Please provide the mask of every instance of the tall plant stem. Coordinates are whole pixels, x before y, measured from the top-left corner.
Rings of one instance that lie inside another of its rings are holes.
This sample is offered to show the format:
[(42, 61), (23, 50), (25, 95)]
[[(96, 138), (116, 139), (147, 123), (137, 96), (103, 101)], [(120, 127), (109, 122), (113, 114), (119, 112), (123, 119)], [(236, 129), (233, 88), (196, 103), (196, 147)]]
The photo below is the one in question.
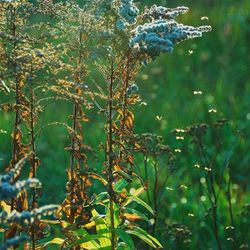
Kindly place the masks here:
[[(71, 149), (70, 170), (70, 177), (71, 175), (70, 182), (70, 199), (71, 205), (69, 222), (72, 224), (74, 223), (74, 217), (75, 211), (72, 207), (74, 202), (74, 188), (75, 182), (74, 184), (74, 179), (75, 167), (74, 169), (75, 152), (76, 148), (75, 147), (77, 132), (77, 118), (79, 107), (79, 103), (75, 100), (73, 105), (72, 130), (73, 132), (71, 140)], [(82, 51), (80, 50), (77, 62), (77, 66), (81, 65), (82, 57)], [(80, 30), (79, 37), (79, 43), (82, 47), (82, 33)], [(75, 80), (77, 82), (79, 82), (79, 79), (76, 73)], [(76, 93), (78, 96), (78, 92), (76, 89)]]
[[(148, 166), (147, 164), (148, 158), (146, 154), (144, 157), (144, 167), (145, 179), (147, 183), (147, 190), (146, 188), (147, 198), (148, 204), (151, 205), (150, 193), (149, 188), (149, 183), (148, 170)], [(149, 231), (149, 223), (147, 223), (147, 231)], [(150, 217), (150, 213), (148, 211), (148, 218)]]
[(208, 174), (208, 179), (210, 183), (211, 190), (212, 196), (209, 195), (210, 194), (210, 190), (208, 190), (208, 192), (209, 198), (212, 208), (212, 212), (213, 230), (214, 236), (216, 241), (218, 250), (222, 250), (221, 242), (219, 236), (218, 220), (217, 215), (217, 205), (218, 207), (217, 201), (218, 203), (216, 191), (214, 185), (214, 178), (213, 173), (214, 175), (213, 163), (215, 162), (215, 158), (212, 163), (209, 164), (209, 160), (207, 158), (206, 153), (205, 155), (203, 144), (200, 138), (199, 137), (198, 143), (200, 155), (200, 157), (204, 159), (203, 160), (206, 166), (210, 166), (212, 170)]
[(218, 202), (217, 196), (214, 185), (213, 167), (212, 170), (209, 174), (209, 176), (211, 188), (213, 198), (211, 199), (210, 200), (210, 201), (212, 205), (212, 210), (213, 224), (213, 228), (214, 234), (217, 244), (218, 250), (222, 250), (222, 248), (219, 236), (219, 231), (217, 214)]
[[(19, 98), (20, 95), (19, 80), (17, 73), (16, 51), (16, 47), (17, 45), (15, 40), (14, 39), (12, 52), (13, 56), (13, 70), (15, 78), (15, 104), (16, 108), (15, 115), (14, 130), (14, 134), (17, 130), (18, 126), (20, 122), (20, 116), (18, 108), (20, 103)], [(13, 142), (12, 159), (12, 165), (16, 165), (14, 164), (17, 163), (18, 159), (17, 158), (17, 146), (15, 142), (15, 138), (13, 138)], [(15, 37), (16, 35), (16, 28), (15, 19), (16, 11), (14, 7), (13, 6), (13, 11), (12, 16), (13, 20), (12, 21), (12, 28), (11, 26), (12, 32), (12, 36)]]
[(71, 140), (71, 150), (70, 167), (70, 203), (71, 201), (70, 216), (69, 221), (72, 225), (74, 222), (74, 209), (72, 208), (73, 204), (74, 196), (74, 159), (75, 145), (76, 139), (75, 141), (76, 131), (77, 108), (77, 104), (78, 103), (74, 102), (73, 109), (73, 113), (72, 130), (73, 132)]
[(227, 185), (227, 197), (229, 213), (231, 226), (232, 226), (232, 235), (233, 241), (232, 245), (235, 250), (237, 247), (237, 240), (235, 236), (235, 225), (234, 221), (233, 208), (231, 198), (232, 200), (231, 193), (231, 181), (230, 170), (229, 173), (229, 179)]
[(155, 214), (154, 218), (155, 220), (153, 226), (153, 235), (155, 235), (156, 223), (157, 223), (158, 207), (157, 199), (158, 189), (158, 181), (159, 183), (158, 176), (158, 170), (157, 161), (155, 158), (154, 165), (155, 176), (154, 187), (154, 191), (153, 189), (154, 195), (153, 199), (154, 205)]
[[(19, 152), (17, 143), (15, 137), (18, 130), (18, 127), (21, 121), (21, 118), (19, 113), (20, 95), (20, 85), (19, 78), (17, 72), (17, 64), (16, 60), (17, 54), (16, 56), (17, 43), (15, 39), (14, 39), (12, 51), (13, 59), (12, 58), (13, 62), (12, 61), (13, 67), (13, 71), (15, 79), (15, 118), (13, 132), (13, 143), (12, 154), (11, 167), (12, 167), (17, 163), (19, 159), (18, 158)], [(17, 30), (16, 23), (16, 11), (15, 7), (12, 7), (11, 20), (12, 18), (11, 30), (12, 36), (16, 38), (16, 28)], [(14, 210), (14, 199), (12, 199), (11, 204), (11, 211)]]
[(109, 86), (109, 91), (108, 112), (108, 139), (107, 137), (108, 143), (107, 153), (108, 165), (107, 171), (108, 177), (108, 186), (109, 200), (110, 220), (111, 241), (111, 250), (115, 250), (115, 235), (114, 228), (115, 230), (114, 219), (114, 192), (113, 187), (112, 185), (114, 180), (113, 173), (113, 162), (114, 158), (113, 153), (113, 131), (112, 127), (113, 107), (113, 95), (114, 75), (114, 63), (112, 58), (111, 61), (111, 72)]
[(222, 250), (222, 248), (219, 237), (218, 230), (217, 214), (217, 203), (216, 203), (212, 206), (213, 220), (214, 233), (217, 244), (218, 249), (221, 250)]
[(231, 179), (229, 176), (227, 191), (227, 195), (229, 210), (230, 218), (231, 226), (234, 227), (235, 227), (234, 222), (233, 210), (232, 206), (231, 197)]
[[(36, 178), (37, 175), (35, 158), (36, 154), (35, 140), (34, 121), (34, 92), (31, 80), (31, 78), (29, 78), (29, 84), (30, 104), (30, 141), (32, 153), (31, 158), (32, 177), (35, 178)], [(35, 250), (36, 246), (35, 235), (35, 221), (31, 227), (31, 234), (32, 246), (32, 250)], [(34, 187), (32, 195), (32, 209), (38, 208), (37, 207), (37, 197), (36, 190)]]

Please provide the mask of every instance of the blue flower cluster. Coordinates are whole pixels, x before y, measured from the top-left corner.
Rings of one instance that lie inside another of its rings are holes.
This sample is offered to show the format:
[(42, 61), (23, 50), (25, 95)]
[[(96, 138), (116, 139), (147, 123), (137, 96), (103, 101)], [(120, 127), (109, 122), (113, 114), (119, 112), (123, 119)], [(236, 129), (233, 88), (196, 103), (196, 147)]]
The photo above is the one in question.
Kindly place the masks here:
[(150, 9), (146, 10), (144, 16), (145, 19), (153, 20), (162, 19), (173, 19), (180, 15), (181, 14), (183, 14), (189, 11), (189, 8), (184, 6), (180, 6), (175, 8), (167, 8), (162, 6), (152, 5)]
[(138, 25), (136, 29), (132, 31), (132, 35), (130, 41), (130, 46), (135, 53), (145, 54), (154, 59), (162, 53), (171, 52), (173, 51), (173, 46), (180, 42), (188, 39), (192, 39), (197, 37), (201, 37), (203, 32), (207, 32), (211, 30), (211, 26), (203, 26), (197, 27), (189, 26), (177, 23), (174, 19), (177, 16), (188, 11), (188, 8), (184, 7), (179, 7), (175, 9), (170, 9), (162, 7), (153, 6), (146, 14), (148, 18), (150, 15), (150, 21), (142, 25)]
[(18, 245), (28, 240), (28, 237), (25, 235), (20, 235), (22, 236), (17, 236), (6, 240), (3, 244), (0, 245), (0, 250), (7, 250), (14, 246)]
[(118, 29), (122, 31), (126, 29), (126, 27), (130, 24), (134, 24), (139, 13), (139, 9), (134, 5), (133, 0), (121, 0), (121, 4), (118, 10), (118, 13), (120, 18), (117, 22), (116, 25)]
[(24, 211), (20, 213), (14, 210), (9, 214), (5, 211), (3, 211), (0, 215), (0, 223), (7, 223), (9, 224), (14, 223), (18, 224), (22, 226), (28, 225), (33, 223), (35, 219), (36, 218), (40, 219), (42, 215), (43, 216), (47, 216), (51, 215), (58, 209), (58, 205), (47, 205), (39, 208), (34, 209), (31, 211)]
[(23, 190), (27, 188), (37, 188), (41, 187), (41, 184), (39, 180), (34, 178), (29, 178), (25, 180), (21, 181), (17, 181), (13, 183), (16, 177), (20, 175), (20, 172), (23, 165), (26, 159), (27, 158), (24, 158), (18, 162), (15, 166), (15, 167), (3, 175), (0, 175), (0, 199), (3, 200), (9, 200), (15, 197)]
[[(28, 178), (27, 180), (19, 181), (14, 181), (20, 174), (22, 168), (26, 160), (29, 155), (28, 155), (22, 159), (16, 164), (14, 168), (13, 168), (3, 175), (0, 175), (0, 200), (7, 201), (17, 196), (23, 190), (27, 188), (38, 188), (42, 186), (39, 180), (34, 178)], [(38, 208), (34, 209), (30, 211), (26, 211), (18, 212), (15, 210), (9, 213), (6, 211), (2, 211), (0, 214), (0, 224), (4, 223), (5, 224), (10, 224), (14, 223), (19, 225), (23, 227), (24, 226), (28, 226), (34, 222), (36, 218), (39, 219), (43, 216), (47, 216), (51, 215), (58, 210), (59, 206), (57, 205), (48, 205)], [(2, 244), (0, 246), (0, 250), (5, 250), (9, 249), (13, 246), (18, 245), (29, 239), (26, 235), (20, 235), (12, 238), (8, 239)]]
[(133, 84), (127, 88), (126, 92), (126, 96), (129, 97), (133, 95), (134, 94), (138, 93), (139, 92), (139, 88), (137, 84)]

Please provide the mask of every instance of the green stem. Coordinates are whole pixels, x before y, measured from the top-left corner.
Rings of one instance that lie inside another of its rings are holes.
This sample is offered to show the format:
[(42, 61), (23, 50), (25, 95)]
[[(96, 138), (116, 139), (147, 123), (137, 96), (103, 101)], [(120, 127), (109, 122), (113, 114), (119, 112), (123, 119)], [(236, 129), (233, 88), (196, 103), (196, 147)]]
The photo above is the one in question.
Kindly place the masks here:
[(158, 181), (158, 170), (157, 161), (155, 158), (154, 165), (155, 176), (154, 189), (154, 195), (153, 199), (154, 205), (155, 214), (154, 218), (155, 220), (153, 226), (153, 231), (152, 233), (154, 237), (155, 234), (157, 220), (158, 206), (157, 200), (158, 188), (159, 179)]
[[(31, 159), (32, 177), (35, 178), (36, 178), (37, 175), (36, 170), (35, 156), (36, 154), (35, 141), (34, 122), (34, 93), (32, 84), (31, 80), (29, 80), (29, 84), (30, 102), (30, 132), (31, 148), (32, 152)], [(32, 246), (32, 250), (35, 250), (36, 246), (35, 235), (35, 220), (33, 224), (31, 227), (31, 234)], [(37, 206), (37, 199), (36, 190), (34, 187), (32, 195), (32, 209), (35, 209)]]
[(114, 180), (113, 173), (113, 157), (114, 159), (113, 152), (113, 135), (112, 126), (113, 106), (113, 94), (114, 74), (114, 64), (112, 59), (111, 64), (111, 71), (109, 87), (109, 92), (108, 113), (108, 162), (108, 184), (109, 200), (110, 218), (110, 222), (111, 242), (111, 250), (115, 250), (115, 235), (114, 228), (115, 230), (114, 221), (114, 192), (112, 184)]

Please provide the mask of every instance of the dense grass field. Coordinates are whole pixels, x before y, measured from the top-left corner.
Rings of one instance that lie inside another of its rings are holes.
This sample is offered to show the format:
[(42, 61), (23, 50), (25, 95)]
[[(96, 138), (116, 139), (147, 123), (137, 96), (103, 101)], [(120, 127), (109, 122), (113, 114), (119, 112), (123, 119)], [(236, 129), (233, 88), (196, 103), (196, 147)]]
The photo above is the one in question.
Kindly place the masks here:
[[(250, 174), (250, 79), (249, 75), (250, 57), (249, 41), (250, 37), (250, 2), (246, 0), (219, 0), (189, 1), (185, 0), (153, 1), (142, 0), (138, 2), (140, 10), (146, 5), (158, 4), (169, 7), (188, 6), (190, 11), (177, 19), (185, 24), (200, 25), (210, 24), (213, 30), (200, 39), (190, 40), (175, 46), (173, 53), (162, 55), (149, 65), (143, 67), (135, 81), (139, 88), (139, 92), (144, 104), (134, 107), (135, 123), (135, 133), (150, 133), (159, 135), (163, 137), (163, 142), (171, 147), (174, 152), (176, 159), (173, 169), (168, 169), (166, 158), (159, 162), (159, 183), (164, 183), (159, 197), (158, 226), (154, 234), (162, 244), (164, 249), (218, 249), (213, 233), (213, 225), (208, 197), (203, 192), (205, 171), (201, 170), (197, 164), (201, 164), (200, 153), (192, 143), (192, 135), (176, 134), (175, 129), (181, 130), (196, 124), (206, 124), (211, 125), (224, 118), (226, 123), (219, 131), (209, 127), (204, 139), (208, 158), (216, 153), (217, 145), (220, 145), (218, 156), (213, 163), (216, 170), (215, 178), (227, 179), (230, 172), (231, 184), (231, 202), (234, 219), (234, 228), (230, 229), (230, 218), (227, 188), (224, 184), (220, 185), (223, 181), (216, 183), (215, 188), (219, 193), (218, 204), (218, 232), (223, 249), (249, 249), (250, 245), (249, 220), (250, 188), (249, 184)], [(52, 203), (59, 204), (65, 199), (65, 187), (67, 180), (66, 170), (69, 166), (70, 156), (65, 150), (70, 141), (63, 126), (49, 126), (43, 130), (37, 144), (37, 150), (41, 163), (37, 175), (43, 184), (43, 193), (39, 201), (41, 205)], [(86, 111), (91, 122), (83, 124), (83, 131), (85, 143), (92, 146), (96, 151), (96, 156), (91, 157), (88, 163), (91, 168), (99, 170), (102, 168), (103, 157), (99, 146), (101, 142), (105, 141), (104, 124), (102, 120), (95, 110)], [(2, 173), (10, 161), (12, 148), (11, 135), (14, 122), (14, 114), (0, 112), (0, 129), (7, 133), (0, 133), (0, 167)], [(59, 100), (47, 104), (41, 119), (41, 125), (57, 122), (70, 124), (71, 104)], [(135, 171), (145, 178), (143, 157), (139, 157), (135, 163)], [(149, 170), (149, 183), (154, 183), (154, 170), (153, 165)], [(53, 238), (58, 229), (54, 227), (49, 237)], [(0, 93), (0, 103), (7, 98), (4, 93)], [(136, 249), (142, 249), (143, 245), (139, 242)], [(147, 202), (146, 193), (141, 196)], [(147, 222), (141, 222), (145, 229)], [(228, 173), (224, 172), (225, 168), (229, 169)], [(23, 177), (29, 169), (24, 170)]]

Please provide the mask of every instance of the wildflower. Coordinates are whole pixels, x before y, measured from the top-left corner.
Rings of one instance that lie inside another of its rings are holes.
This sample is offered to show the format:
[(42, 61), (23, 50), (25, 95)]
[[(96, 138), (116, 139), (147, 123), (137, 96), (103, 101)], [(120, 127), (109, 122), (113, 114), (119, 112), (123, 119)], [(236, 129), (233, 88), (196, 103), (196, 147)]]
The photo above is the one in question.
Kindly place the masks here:
[(139, 13), (139, 9), (135, 6), (132, 0), (122, 0), (119, 8), (118, 11), (119, 18), (116, 24), (117, 29), (121, 30), (121, 31), (125, 30), (128, 25), (133, 24), (136, 22), (136, 19)]
[(150, 20), (163, 19), (173, 19), (181, 14), (183, 14), (189, 11), (189, 8), (187, 7), (182, 6), (175, 8), (168, 8), (161, 6), (154, 5), (147, 11), (146, 12), (144, 16), (145, 18)]
[(39, 218), (42, 216), (47, 216), (51, 215), (58, 209), (58, 205), (47, 205), (39, 208), (37, 208), (31, 211), (25, 211), (21, 212), (13, 211), (9, 214), (7, 212), (3, 211), (0, 215), (0, 222), (3, 223), (8, 223), (6, 224), (14, 223), (18, 224), (22, 226), (29, 225), (29, 224), (34, 222), (35, 218)]
[(173, 46), (183, 41), (188, 39), (192, 39), (197, 37), (201, 37), (203, 32), (207, 32), (211, 30), (211, 26), (202, 26), (196, 27), (180, 24), (174, 20), (175, 17), (188, 11), (188, 7), (179, 7), (172, 9), (154, 5), (145, 13), (146, 20), (150, 21), (142, 25), (137, 26), (131, 33), (130, 43), (130, 47), (137, 53), (145, 54), (152, 58), (153, 60), (162, 53), (168, 53), (173, 51)]
[(24, 242), (28, 240), (28, 237), (25, 235), (20, 235), (22, 236), (17, 236), (6, 240), (3, 244), (0, 245), (0, 250), (7, 250), (14, 246), (19, 245), (19, 244)]
[(0, 175), (0, 199), (3, 200), (8, 200), (15, 197), (23, 190), (27, 188), (29, 188), (40, 187), (41, 185), (40, 181), (34, 178), (29, 178), (25, 180), (13, 182), (20, 174), (21, 169), (27, 157), (28, 156), (26, 156), (17, 163), (14, 168), (13, 168), (9, 171), (3, 175)]
[(139, 90), (139, 89), (138, 85), (134, 84), (133, 84), (127, 88), (126, 92), (126, 96), (128, 96), (128, 97), (132, 95), (137, 93)]
[(8, 200), (15, 197), (23, 190), (24, 190), (29, 187), (30, 188), (38, 187), (42, 185), (41, 184), (39, 180), (33, 178), (29, 178), (25, 180), (21, 181), (18, 181), (13, 184), (12, 184), (8, 182), (4, 181), (5, 175), (4, 176), (0, 176), (0, 199), (3, 200)]

